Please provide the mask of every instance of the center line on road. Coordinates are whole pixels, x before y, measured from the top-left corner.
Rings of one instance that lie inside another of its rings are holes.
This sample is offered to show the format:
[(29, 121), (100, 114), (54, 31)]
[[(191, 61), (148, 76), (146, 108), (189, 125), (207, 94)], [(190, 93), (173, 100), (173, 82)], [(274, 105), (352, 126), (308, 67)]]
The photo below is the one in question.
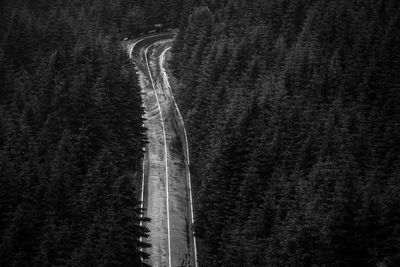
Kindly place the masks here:
[(146, 48), (145, 52), (145, 56), (146, 64), (150, 79), (152, 86), (156, 99), (160, 114), (160, 118), (162, 126), (162, 129), (164, 141), (165, 166), (166, 180), (166, 194), (167, 216), (167, 228), (168, 250), (168, 266), (170, 267), (172, 266), (171, 253), (170, 229), (169, 208), (169, 187), (168, 166), (168, 158), (167, 143), (165, 127), (163, 114), (159, 100), (157, 92), (155, 88), (154, 82), (152, 76), (148, 60), (147, 53), (149, 48), (154, 45), (154, 43), (152, 44)]
[[(171, 47), (167, 47), (162, 53), (160, 57), (160, 68), (163, 79), (169, 91), (170, 91), (174, 106), (178, 114), (183, 130), (185, 141), (186, 154), (187, 164), (187, 181), (189, 192), (189, 194), (191, 225), (193, 229), (194, 219), (193, 203), (192, 194), (191, 181), (190, 166), (189, 147), (186, 129), (184, 123), (184, 121), (178, 106), (175, 100), (174, 95), (170, 86), (167, 74), (162, 63), (164, 63), (165, 59), (165, 54), (169, 49), (170, 51)], [(192, 228), (192, 233), (194, 252), (195, 263), (195, 267), (199, 266), (198, 265), (197, 252), (197, 247), (195, 234)]]

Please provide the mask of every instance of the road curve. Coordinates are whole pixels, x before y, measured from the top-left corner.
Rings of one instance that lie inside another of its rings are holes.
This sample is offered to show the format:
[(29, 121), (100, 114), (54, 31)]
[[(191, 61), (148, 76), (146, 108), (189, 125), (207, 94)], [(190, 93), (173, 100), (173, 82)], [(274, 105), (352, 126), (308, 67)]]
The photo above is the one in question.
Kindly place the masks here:
[(198, 267), (196, 242), (193, 232), (193, 212), (189, 165), (189, 151), (187, 147), (187, 138), (181, 114), (173, 96), (164, 67), (166, 51), (170, 48), (173, 34), (168, 33), (147, 36), (130, 43), (127, 48), (130, 57), (135, 65), (140, 81), (145, 109), (145, 126), (147, 130), (149, 142), (146, 148), (146, 154), (143, 166), (143, 176), (141, 197), (145, 212), (144, 216), (149, 217), (152, 221), (146, 224), (150, 231), (150, 237), (145, 240), (153, 246), (144, 251), (151, 255), (147, 263), (153, 266), (167, 267), (184, 266)]
[(167, 223), (167, 229), (168, 251), (168, 266), (170, 267), (172, 266), (171, 253), (171, 247), (170, 226), (169, 203), (169, 186), (168, 159), (168, 154), (167, 141), (164, 121), (163, 110), (160, 105), (160, 100), (159, 102), (158, 94), (155, 88), (154, 81), (152, 76), (148, 59), (148, 49), (154, 45), (155, 44), (150, 44), (145, 50), (144, 54), (149, 77), (150, 79), (154, 94), (156, 98), (157, 104), (159, 111), (160, 116), (160, 120), (162, 127), (163, 136), (164, 150), (165, 169), (166, 201)]
[(195, 262), (195, 267), (198, 267), (198, 263), (197, 246), (196, 239), (193, 227), (194, 223), (194, 215), (193, 202), (191, 182), (190, 167), (190, 157), (188, 139), (185, 124), (179, 108), (175, 100), (174, 95), (170, 86), (168, 76), (166, 71), (164, 67), (166, 59), (166, 52), (171, 49), (171, 46), (167, 46), (163, 51), (160, 57), (160, 61), (159, 66), (160, 66), (161, 74), (163, 78), (164, 86), (169, 90), (174, 106), (175, 110), (178, 115), (180, 124), (182, 128), (184, 140), (183, 139), (185, 155), (186, 173), (188, 189), (190, 210), (190, 217), (191, 221), (190, 223), (192, 227), (193, 251), (193, 255)]

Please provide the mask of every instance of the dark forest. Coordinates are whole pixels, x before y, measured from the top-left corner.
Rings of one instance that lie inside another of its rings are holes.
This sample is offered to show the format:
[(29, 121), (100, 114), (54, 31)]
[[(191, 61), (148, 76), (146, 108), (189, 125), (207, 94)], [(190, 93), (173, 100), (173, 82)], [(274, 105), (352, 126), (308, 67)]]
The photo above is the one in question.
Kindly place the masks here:
[(96, 0), (88, 1), (2, 0), (0, 6), (0, 158), (0, 266), (148, 266), (143, 262), (149, 255), (142, 250), (152, 245), (141, 240), (152, 233), (140, 223), (153, 219), (141, 217), (138, 182), (147, 139), (143, 119), (144, 112), (137, 75), (121, 43), (124, 38), (133, 39), (153, 29), (154, 23), (162, 23), (164, 28), (178, 29), (171, 51), (170, 69), (174, 79), (173, 90), (187, 127), (194, 187), (195, 234), (198, 239), (199, 265), (203, 267), (298, 266), (344, 267), (367, 266), (400, 267), (400, 2), (396, 0), (179, 0)]
[[(143, 111), (136, 74), (120, 44), (121, 38), (142, 32), (157, 14), (152, 13), (154, 2), (144, 1), (70, 1), (27, 0), (23, 1), (0, 1), (0, 102), (0, 266), (138, 266), (146, 255), (138, 249), (150, 245), (138, 242), (139, 238), (149, 235), (147, 229), (139, 226), (140, 209), (134, 184), (143, 156), (143, 148), (146, 141), (145, 130), (142, 125)], [(164, 23), (173, 23), (174, 17), (169, 17)]]
[(341, 1), (260, 0), (256, 1), (219, 1), (195, 10), (174, 44), (174, 74), (180, 83), (176, 93), (185, 112), (193, 161), (193, 169), (198, 181), (196, 234), (204, 240), (202, 266), (375, 266), (400, 266), (400, 22), (399, 1)]

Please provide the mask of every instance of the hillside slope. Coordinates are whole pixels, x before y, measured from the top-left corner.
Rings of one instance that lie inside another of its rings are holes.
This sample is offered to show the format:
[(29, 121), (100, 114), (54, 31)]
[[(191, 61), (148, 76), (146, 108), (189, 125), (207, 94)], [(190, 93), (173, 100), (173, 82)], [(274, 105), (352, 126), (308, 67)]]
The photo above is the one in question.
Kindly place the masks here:
[(374, 266), (379, 263), (398, 267), (400, 263), (400, 156), (400, 11), (398, 1), (341, 0), (323, 1), (274, 0), (268, 1), (252, 1), (205, 1), (210, 5), (196, 8), (176, 39), (173, 49), (174, 56), (173, 71), (179, 82), (175, 90), (187, 124), (193, 163), (192, 168), (198, 188), (196, 195), (196, 234), (203, 239), (201, 266)]

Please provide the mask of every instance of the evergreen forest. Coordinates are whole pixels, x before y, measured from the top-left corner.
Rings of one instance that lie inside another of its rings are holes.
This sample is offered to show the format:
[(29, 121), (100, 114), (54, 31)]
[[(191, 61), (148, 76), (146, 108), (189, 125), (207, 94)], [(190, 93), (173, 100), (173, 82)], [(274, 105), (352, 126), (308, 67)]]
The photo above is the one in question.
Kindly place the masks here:
[(141, 213), (137, 187), (146, 138), (142, 116), (144, 112), (136, 74), (120, 41), (127, 36), (142, 33), (151, 23), (160, 22), (172, 27), (180, 17), (172, 11), (180, 12), (178, 7), (179, 1), (164, 1), (162, 17), (154, 7), (160, 5), (154, 1), (100, 0), (87, 1), (11, 0), (1, 0), (0, 5), (0, 236), (0, 266), (139, 266), (148, 255), (140, 250), (150, 245), (140, 241), (140, 237), (146, 237), (149, 231), (139, 223), (147, 218), (140, 218)]
[(144, 250), (151, 245), (141, 239), (152, 234), (142, 223), (153, 219), (141, 217), (139, 190), (146, 137), (143, 121), (144, 110), (137, 75), (122, 43), (125, 38), (133, 39), (153, 29), (154, 23), (162, 23), (164, 29), (177, 29), (169, 65), (172, 89), (182, 111), (188, 134), (194, 192), (195, 234), (198, 241), (200, 267), (316, 266), (327, 267), (400, 267), (400, 2), (396, 0), (46, 0), (0, 0), (0, 266), (147, 266), (143, 261), (150, 257)]
[(194, 10), (185, 26), (181, 28), (174, 44), (172, 68), (178, 83), (174, 89), (184, 113), (188, 130), (192, 161), (191, 169), (196, 179), (196, 233), (201, 242), (200, 266), (349, 266), (400, 266), (400, 2), (395, 0), (231, 0), (227, 1), (206, 1)]

